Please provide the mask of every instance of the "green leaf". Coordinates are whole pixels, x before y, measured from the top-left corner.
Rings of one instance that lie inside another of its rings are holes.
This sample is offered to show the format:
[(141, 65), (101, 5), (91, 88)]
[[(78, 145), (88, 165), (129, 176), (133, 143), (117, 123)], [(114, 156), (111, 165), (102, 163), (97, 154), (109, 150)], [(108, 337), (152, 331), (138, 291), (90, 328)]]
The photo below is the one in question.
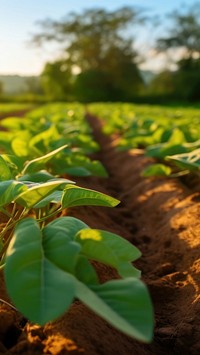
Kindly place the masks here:
[(65, 179), (57, 179), (59, 180), (51, 181), (47, 181), (49, 182), (39, 184), (30, 188), (21, 194), (16, 200), (17, 203), (27, 208), (30, 208), (36, 205), (45, 198), (56, 190), (60, 190), (64, 188), (68, 183), (72, 184), (72, 181)]
[(55, 191), (49, 195), (41, 200), (40, 202), (35, 205), (34, 204), (34, 208), (42, 208), (46, 206), (50, 203), (57, 204), (61, 204), (61, 201), (63, 192), (61, 191)]
[(20, 181), (24, 181), (39, 182), (46, 182), (55, 178), (54, 175), (51, 174), (44, 170), (42, 170), (32, 174), (26, 174), (21, 176), (18, 180)]
[[(93, 229), (83, 229), (76, 234), (75, 240), (82, 245), (82, 253), (90, 259), (99, 261), (115, 268), (122, 277), (133, 276), (140, 276), (139, 270), (138, 273), (131, 265), (130, 262), (138, 259), (141, 255), (140, 251), (126, 240), (118, 235), (105, 231)], [(133, 268), (133, 269), (131, 274), (130, 268)]]
[(8, 180), (12, 178), (12, 175), (9, 167), (7, 163), (2, 157), (1, 155), (0, 158), (0, 181)]
[(65, 174), (66, 173), (73, 176), (90, 176), (91, 174), (89, 170), (83, 167), (78, 167), (74, 166), (76, 167), (71, 167), (67, 168), (67, 167), (63, 170), (65, 170)]
[(65, 149), (67, 146), (68, 145), (63, 145), (65, 146), (60, 147), (57, 149), (41, 157), (40, 157), (28, 162), (25, 166), (23, 171), (22, 172), (23, 176), (25, 173), (28, 174), (33, 173), (42, 169), (46, 163), (52, 159), (57, 154), (61, 151)]
[[(78, 258), (79, 253), (82, 247), (77, 242), (73, 241), (73, 235), (68, 233), (71, 232), (70, 227), (64, 229), (63, 227), (67, 223), (63, 223), (62, 229), (57, 226), (55, 229), (55, 225), (50, 223), (43, 230), (43, 244), (45, 255), (50, 261), (61, 269), (70, 273), (74, 273), (75, 268)], [(71, 222), (69, 219), (69, 224)], [(75, 219), (74, 222), (75, 224)]]
[(24, 157), (19, 157), (15, 155), (3, 154), (2, 153), (2, 158), (5, 160), (9, 167), (11, 171), (14, 176), (14, 177), (20, 173), (23, 167), (24, 163)]
[(19, 157), (26, 157), (30, 156), (30, 150), (28, 145), (30, 137), (30, 135), (29, 133), (25, 131), (24, 133), (20, 132), (20, 135), (13, 138), (13, 139), (11, 143), (12, 149), (14, 154)]
[(145, 285), (139, 279), (133, 278), (128, 278), (124, 280), (109, 281), (102, 285), (95, 286), (90, 289), (83, 284), (77, 281), (75, 291), (76, 297), (80, 299), (87, 306), (107, 321), (113, 326), (124, 333), (141, 341), (148, 342), (152, 341), (153, 325), (153, 313), (152, 306), (148, 291)]
[(97, 274), (94, 268), (88, 260), (84, 255), (79, 255), (78, 259), (76, 264), (75, 273), (76, 278), (82, 282), (87, 285), (94, 285), (99, 284), (99, 282)]
[(100, 206), (113, 207), (119, 204), (120, 201), (109, 196), (105, 194), (92, 190), (76, 186), (70, 185), (68, 185), (65, 189), (62, 200), (62, 207), (65, 208), (76, 206), (87, 205), (93, 205)]
[(40, 126), (38, 127), (36, 132), (30, 140), (29, 145), (32, 149), (40, 151), (40, 155), (44, 152), (46, 152), (46, 150), (50, 145), (51, 141), (58, 138), (59, 136), (56, 126), (53, 123), (52, 125), (52, 121), (48, 120), (46, 123), (41, 125), (41, 121), (40, 123)]
[(46, 258), (44, 254), (42, 242), (42, 234), (38, 224), (34, 219), (28, 218), (19, 223), (15, 230), (14, 236), (7, 251), (5, 269), (5, 277), (7, 289), (10, 297), (17, 309), (29, 319), (33, 322), (38, 323), (42, 325), (49, 321), (53, 320), (62, 314), (70, 305), (73, 300), (75, 292), (73, 280), (68, 274), (57, 267)]
[(13, 180), (9, 180), (1, 182), (0, 183), (0, 206), (4, 206), (15, 200), (21, 193), (26, 192), (27, 188), (23, 183)]
[[(1, 125), (6, 128), (12, 131), (19, 131), (23, 130), (26, 125), (24, 125), (24, 117), (23, 119), (18, 117), (8, 117), (1, 120)], [(26, 119), (26, 124), (28, 125), (29, 122), (27, 118)]]
[(169, 176), (171, 173), (171, 168), (163, 164), (152, 164), (143, 170), (141, 175), (144, 177), (159, 176)]
[(53, 227), (56, 234), (56, 231), (59, 231), (66, 234), (68, 238), (68, 239), (76, 241), (75, 239), (76, 235), (80, 230), (85, 229), (89, 229), (88, 225), (85, 224), (85, 223), (78, 219), (73, 217), (68, 217), (61, 217), (50, 222), (44, 229), (51, 228), (52, 231)]

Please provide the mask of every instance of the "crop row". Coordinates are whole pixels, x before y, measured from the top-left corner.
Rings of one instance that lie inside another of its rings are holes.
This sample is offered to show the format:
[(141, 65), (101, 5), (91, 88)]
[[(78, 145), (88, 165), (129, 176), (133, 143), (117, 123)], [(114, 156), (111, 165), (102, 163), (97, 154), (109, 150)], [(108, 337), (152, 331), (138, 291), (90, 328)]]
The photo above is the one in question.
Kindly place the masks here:
[(156, 106), (125, 104), (94, 104), (90, 106), (90, 111), (104, 120), (104, 132), (107, 134), (113, 134), (118, 135), (117, 144), (117, 149), (123, 150), (127, 150), (135, 148), (139, 148), (144, 150), (144, 154), (157, 160), (157, 163), (151, 165), (144, 170), (143, 176), (181, 176), (192, 172), (198, 175), (200, 168), (200, 110), (188, 108), (176, 108)]
[[(121, 331), (140, 340), (148, 342), (152, 339), (153, 321), (152, 307), (147, 288), (140, 279), (140, 272), (131, 263), (141, 256), (139, 250), (123, 238), (107, 231), (103, 230), (92, 229), (81, 220), (69, 216), (70, 209), (65, 216), (60, 217), (61, 212), (71, 207), (86, 205), (95, 205), (109, 207), (115, 207), (120, 201), (100, 192), (77, 186), (69, 176), (108, 175), (100, 162), (92, 160), (89, 155), (98, 150), (98, 144), (93, 141), (90, 128), (84, 118), (84, 108), (77, 104), (70, 105), (58, 104), (56, 105), (47, 105), (31, 112), (22, 118), (13, 117), (5, 118), (0, 122), (5, 132), (0, 132), (0, 210), (1, 214), (0, 249), (0, 265), (4, 271), (7, 290), (15, 308), (31, 321), (42, 325), (57, 318), (68, 309), (75, 298), (77, 298)], [(116, 269), (120, 278), (101, 284), (97, 272), (91, 263), (92, 259)]]
[(31, 109), (32, 105), (30, 104), (14, 103), (6, 103), (8, 104), (2, 103), (4, 104), (0, 104), (0, 117), (3, 114), (8, 114), (12, 112), (18, 112), (26, 110)]

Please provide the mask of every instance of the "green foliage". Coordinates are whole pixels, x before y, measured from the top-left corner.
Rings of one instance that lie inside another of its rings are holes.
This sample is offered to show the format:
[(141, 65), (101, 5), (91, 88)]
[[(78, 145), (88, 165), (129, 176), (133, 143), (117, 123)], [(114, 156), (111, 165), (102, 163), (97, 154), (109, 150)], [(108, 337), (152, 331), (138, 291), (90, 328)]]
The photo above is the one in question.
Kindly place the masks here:
[[(50, 99), (70, 99), (70, 95), (83, 102), (117, 100), (129, 100), (138, 95), (138, 91), (143, 87), (143, 81), (137, 66), (138, 60), (138, 55), (133, 46), (133, 39), (124, 35), (124, 29), (131, 25), (135, 27), (144, 22), (144, 17), (138, 9), (131, 7), (124, 7), (114, 11), (107, 11), (104, 9), (93, 9), (85, 10), (81, 13), (71, 13), (62, 20), (58, 21), (50, 20), (40, 22), (41, 32), (33, 37), (33, 42), (40, 45), (51, 41), (62, 42), (62, 60), (52, 63), (48, 63), (45, 67), (41, 77), (44, 88)], [(78, 75), (74, 74), (77, 71)]]
[(73, 80), (72, 74), (70, 70), (68, 69), (66, 64), (64, 60), (60, 60), (53, 63), (46, 63), (46, 64), (41, 75), (41, 84), (48, 99), (56, 101), (57, 100), (61, 100), (68, 101), (72, 98)]
[(63, 195), (62, 202), (62, 207), (65, 208), (76, 206), (79, 206), (84, 204), (89, 205), (96, 205), (100, 206), (113, 207), (119, 204), (119, 201), (104, 194), (96, 191), (71, 185), (67, 185), (65, 189), (65, 194)]
[[(20, 312), (31, 321), (43, 325), (47, 322), (55, 320), (68, 310), (73, 301), (77, 298), (115, 327), (126, 334), (144, 342), (151, 342), (153, 329), (153, 313), (150, 297), (146, 286), (139, 280), (140, 272), (131, 264), (141, 256), (138, 249), (119, 236), (109, 232), (91, 228), (83, 222), (73, 217), (60, 217), (62, 211), (72, 207), (88, 205), (111, 207), (116, 206), (120, 201), (103, 193), (74, 185), (74, 182), (61, 176), (71, 170), (72, 174), (80, 173), (87, 176), (92, 173), (106, 176), (105, 170), (98, 161), (92, 161), (86, 155), (95, 151), (98, 147), (91, 139), (91, 129), (84, 121), (80, 106), (75, 110), (70, 110), (64, 105), (47, 106), (29, 114), (27, 119), (20, 120), (13, 118), (3, 119), (2, 124), (7, 130), (8, 142), (0, 135), (0, 144), (4, 153), (0, 155), (0, 170), (1, 174), (0, 189), (0, 210), (4, 220), (0, 232), (0, 265), (4, 270), (6, 286), (10, 299)], [(116, 269), (119, 279), (100, 284), (99, 276), (93, 264), (93, 260)]]
[(200, 97), (199, 93), (200, 77), (199, 73), (200, 65), (199, 54), (200, 56), (200, 20), (199, 22), (200, 8), (199, 3), (195, 3), (175, 11), (170, 15), (171, 21), (171, 27), (167, 32), (165, 36), (159, 38), (157, 42), (158, 50), (168, 53), (170, 49), (177, 50), (181, 49), (182, 53), (177, 61), (177, 70), (174, 72), (163, 73), (159, 74), (153, 86), (157, 83), (159, 87), (159, 79), (161, 82), (162, 94), (166, 95), (170, 94), (172, 99), (175, 98), (175, 99), (189, 102), (195, 101), (199, 101)]
[(143, 170), (142, 175), (142, 176), (146, 177), (157, 176), (169, 176), (171, 173), (171, 168), (163, 164), (152, 164)]
[(3, 114), (9, 114), (19, 111), (19, 112), (22, 111), (27, 110), (32, 108), (32, 105), (28, 104), (20, 103), (0, 103), (0, 115)]
[(119, 137), (116, 146), (117, 150), (127, 150), (135, 148), (140, 148), (143, 153), (147, 156), (156, 159), (158, 162), (147, 167), (141, 174), (146, 177), (153, 176), (180, 176), (191, 172), (195, 170), (198, 171), (198, 160), (200, 144), (200, 113), (199, 109), (183, 108), (179, 107), (175, 108), (157, 106), (122, 104), (118, 104), (91, 104), (90, 107), (91, 112), (103, 118), (104, 122), (104, 132), (107, 134), (117, 133)]
[[(48, 105), (30, 112), (23, 120), (15, 117), (9, 117), (1, 120), (1, 124), (7, 131), (0, 135), (0, 149), (7, 153), (3, 156), (6, 160), (10, 159), (11, 170), (15, 174), (23, 174), (47, 168), (50, 173), (60, 175), (66, 174), (76, 176), (84, 176), (95, 175), (105, 177), (107, 176), (106, 170), (100, 162), (96, 160), (92, 160), (88, 155), (98, 150), (98, 146), (92, 137), (90, 128), (84, 119), (84, 114), (83, 107), (78, 104), (69, 105), (63, 104), (56, 104), (52, 105)], [(29, 161), (28, 166), (26, 163), (26, 172), (23, 168), (24, 164)], [(11, 156), (15, 156), (15, 161), (11, 162), (12, 158)], [(16, 154), (19, 158), (17, 162)], [(10, 158), (6, 157), (9, 153)]]
[[(141, 254), (126, 241), (116, 235), (103, 231), (91, 230), (83, 222), (71, 217), (64, 217), (50, 223), (45, 227), (41, 229), (35, 219), (29, 218), (22, 221), (17, 225), (14, 235), (7, 252), (6, 258), (5, 275), (8, 291), (18, 309), (32, 321), (43, 324), (56, 318), (68, 309), (74, 298), (76, 297), (118, 329), (129, 335), (146, 342), (150, 341), (152, 337), (152, 327), (153, 315), (150, 300), (146, 288), (142, 282), (135, 277), (129, 277), (122, 280), (110, 281), (101, 286), (91, 264), (85, 271), (90, 274), (83, 277), (77, 270), (81, 260), (84, 260), (84, 266), (87, 259), (96, 259), (117, 268), (123, 263), (134, 260)], [(111, 260), (109, 257), (107, 247), (112, 249)], [(92, 245), (95, 240), (97, 246), (93, 250)]]

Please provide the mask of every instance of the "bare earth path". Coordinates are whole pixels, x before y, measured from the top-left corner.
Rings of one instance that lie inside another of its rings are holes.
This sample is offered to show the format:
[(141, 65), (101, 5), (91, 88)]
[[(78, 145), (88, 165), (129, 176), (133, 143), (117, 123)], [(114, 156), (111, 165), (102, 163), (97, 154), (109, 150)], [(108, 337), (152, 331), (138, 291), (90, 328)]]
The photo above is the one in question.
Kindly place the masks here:
[[(178, 180), (156, 179), (145, 179), (140, 176), (141, 170), (151, 161), (136, 151), (119, 153), (115, 151), (114, 146), (118, 144), (116, 139), (105, 137), (101, 132), (101, 123), (95, 118), (88, 115), (88, 119), (94, 131), (94, 136), (101, 146), (101, 150), (96, 157), (103, 162), (109, 173), (109, 179), (97, 178), (74, 178), (79, 185), (105, 192), (121, 200), (121, 204), (113, 209), (98, 207), (86, 207), (76, 208), (65, 212), (81, 219), (92, 227), (109, 230), (126, 238), (139, 248), (143, 255), (136, 264), (142, 271), (143, 279), (149, 287), (155, 310), (155, 334), (154, 341), (151, 345), (142, 344), (120, 333), (76, 300), (69, 312), (56, 322), (48, 324), (43, 328), (29, 323), (23, 324), (21, 317), (4, 305), (0, 309), (0, 354), (48, 354), (123, 355), (160, 355), (183, 354), (200, 355), (200, 304), (199, 300), (200, 290), (200, 194), (195, 187), (189, 188)], [(114, 271), (101, 265), (96, 265), (102, 281), (115, 277)], [(2, 282), (0, 286), (1, 298), (6, 298)]]

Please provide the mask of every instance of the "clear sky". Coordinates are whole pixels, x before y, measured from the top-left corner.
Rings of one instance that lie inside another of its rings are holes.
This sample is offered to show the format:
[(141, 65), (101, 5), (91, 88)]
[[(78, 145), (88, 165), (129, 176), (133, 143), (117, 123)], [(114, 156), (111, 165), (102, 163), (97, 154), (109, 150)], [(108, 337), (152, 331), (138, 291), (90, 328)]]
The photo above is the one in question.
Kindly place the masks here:
[[(109, 10), (113, 10), (126, 5), (131, 6), (137, 6), (151, 10), (151, 15), (156, 14), (160, 15), (164, 18), (164, 14), (171, 12), (175, 9), (177, 9), (184, 5), (188, 5), (194, 2), (190, 0), (104, 0), (99, 1), (91, 0), (33, 0), (0, 0), (0, 74), (9, 74), (36, 75), (40, 73), (44, 65), (45, 61), (55, 58), (55, 52), (51, 49), (45, 50), (37, 49), (28, 44), (31, 34), (36, 33), (39, 29), (36, 25), (36, 21), (45, 19), (46, 18), (57, 19), (61, 18), (71, 11), (80, 12), (82, 9), (98, 7), (103, 7)], [(146, 34), (142, 31), (137, 33), (138, 41), (144, 49), (152, 34), (150, 33)], [(150, 59), (145, 68), (154, 69), (157, 64), (156, 59)]]

